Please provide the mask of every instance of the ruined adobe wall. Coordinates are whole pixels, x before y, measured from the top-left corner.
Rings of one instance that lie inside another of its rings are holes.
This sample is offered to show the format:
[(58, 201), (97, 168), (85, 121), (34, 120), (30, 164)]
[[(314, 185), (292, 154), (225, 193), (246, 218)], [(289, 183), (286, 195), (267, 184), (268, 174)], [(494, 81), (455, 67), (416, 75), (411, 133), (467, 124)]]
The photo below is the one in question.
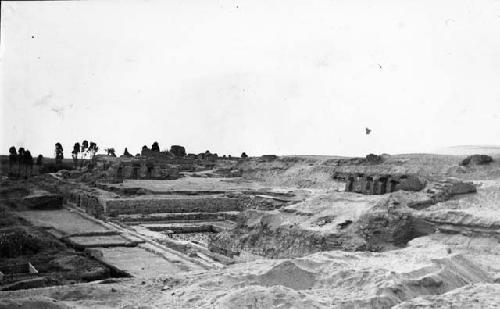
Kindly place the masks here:
[(87, 192), (79, 190), (73, 190), (67, 195), (68, 201), (74, 204), (82, 209), (88, 214), (97, 218), (103, 218), (104, 214), (104, 202), (103, 198), (99, 198), (97, 194), (93, 192)]
[(103, 166), (103, 170), (105, 170), (108, 178), (121, 179), (153, 179), (162, 180), (167, 179), (171, 180), (181, 178), (180, 171), (188, 172), (186, 171), (192, 172), (202, 170), (213, 169), (217, 165), (215, 161), (204, 160), (188, 158), (174, 158), (162, 160), (156, 160), (152, 158), (136, 158), (122, 160)]
[(115, 193), (109, 192), (95, 188), (91, 188), (72, 182), (68, 182), (48, 175), (44, 175), (38, 177), (37, 186), (47, 191), (59, 194), (63, 197), (63, 203), (72, 203), (81, 208), (87, 213), (98, 218), (102, 217), (104, 213), (103, 208), (104, 203), (103, 202), (105, 198), (114, 198), (118, 196)]
[(107, 177), (115, 179), (178, 179), (180, 176), (178, 167), (174, 165), (166, 164), (162, 164), (143, 161), (135, 161), (131, 162), (120, 162), (116, 164), (110, 166), (107, 171)]
[(142, 156), (150, 158), (154, 158), (160, 160), (167, 160), (171, 159), (175, 157), (172, 153), (168, 152), (163, 152), (153, 151), (150, 149), (145, 148), (141, 150), (141, 156)]

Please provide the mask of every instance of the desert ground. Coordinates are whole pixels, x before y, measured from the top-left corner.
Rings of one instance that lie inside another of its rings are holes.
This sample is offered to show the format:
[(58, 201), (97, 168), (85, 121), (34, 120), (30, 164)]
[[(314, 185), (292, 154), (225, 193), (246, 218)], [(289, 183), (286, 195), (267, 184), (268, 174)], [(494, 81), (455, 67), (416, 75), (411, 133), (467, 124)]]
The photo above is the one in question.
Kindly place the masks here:
[(320, 156), (270, 156), (239, 158), (175, 157), (151, 153), (134, 157), (99, 156), (72, 170), (70, 162), (58, 169), (36, 171), (29, 177), (16, 177), (6, 161), (2, 160), (0, 235), (0, 308), (332, 308), (500, 308), (500, 153), (490, 153), (491, 162), (460, 155), (419, 154), (377, 155), (355, 158)]

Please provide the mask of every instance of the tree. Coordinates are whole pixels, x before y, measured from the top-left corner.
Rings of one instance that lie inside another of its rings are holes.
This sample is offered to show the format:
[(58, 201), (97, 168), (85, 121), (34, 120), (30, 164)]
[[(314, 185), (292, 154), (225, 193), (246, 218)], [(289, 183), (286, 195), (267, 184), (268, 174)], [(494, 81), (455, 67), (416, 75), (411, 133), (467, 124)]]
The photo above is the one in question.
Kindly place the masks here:
[(18, 161), (18, 171), (17, 175), (20, 176), (21, 176), (21, 171), (23, 170), (25, 161), (25, 149), (22, 147), (21, 146), (18, 150), (17, 163)]
[(248, 158), (248, 156), (244, 151), (241, 155), (241, 158)]
[(63, 156), (63, 148), (62, 146), (59, 142), (55, 144), (55, 163), (58, 165), (62, 164)]
[(37, 167), (38, 165), (40, 168), (43, 163), (43, 155), (39, 154), (37, 157), (36, 163)]
[(108, 156), (116, 157), (115, 150), (114, 148), (108, 148), (104, 150), (106, 151)]
[[(32, 174), (34, 161), (32, 156), (29, 150), (28, 149), (25, 153), (24, 157), (25, 173), (25, 177), (27, 178)], [(29, 169), (29, 174), (28, 172)]]
[(85, 157), (87, 153), (87, 148), (88, 150), (89, 145), (87, 140), (84, 140), (81, 145), (81, 154), (82, 154), (80, 167), (83, 167)]
[(39, 154), (37, 157), (36, 163), (37, 169), (37, 174), (41, 174), (40, 173), (42, 167), (43, 161), (43, 155)]
[(76, 142), (73, 147), (72, 155), (74, 168), (76, 169), (78, 166), (78, 162), (77, 164), (78, 158), (78, 154), (80, 151), (80, 144), (77, 142)]
[(88, 151), (90, 155), (90, 159), (93, 160), (96, 153), (97, 153), (98, 149), (97, 145), (95, 145), (97, 144), (91, 141), (89, 145)]
[(160, 148), (158, 142), (155, 141), (152, 145), (151, 151), (158, 152), (160, 151)]
[(146, 156), (148, 153), (150, 149), (145, 145), (142, 147), (141, 154), (139, 155), (143, 156)]
[(17, 151), (15, 147), (13, 146), (9, 148), (9, 173), (13, 175), (16, 174), (13, 172), (14, 168), (14, 167), (17, 163)]
[(87, 140), (84, 140), (81, 145), (81, 152), (85, 152), (89, 146), (89, 144)]

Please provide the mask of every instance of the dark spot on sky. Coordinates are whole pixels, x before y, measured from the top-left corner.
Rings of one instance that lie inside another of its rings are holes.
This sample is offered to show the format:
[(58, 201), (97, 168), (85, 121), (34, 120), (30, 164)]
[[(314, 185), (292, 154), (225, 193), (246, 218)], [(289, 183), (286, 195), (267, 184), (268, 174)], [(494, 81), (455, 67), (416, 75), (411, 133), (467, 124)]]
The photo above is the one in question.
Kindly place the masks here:
[(32, 34), (32, 39), (35, 38), (34, 34), (33, 36)]

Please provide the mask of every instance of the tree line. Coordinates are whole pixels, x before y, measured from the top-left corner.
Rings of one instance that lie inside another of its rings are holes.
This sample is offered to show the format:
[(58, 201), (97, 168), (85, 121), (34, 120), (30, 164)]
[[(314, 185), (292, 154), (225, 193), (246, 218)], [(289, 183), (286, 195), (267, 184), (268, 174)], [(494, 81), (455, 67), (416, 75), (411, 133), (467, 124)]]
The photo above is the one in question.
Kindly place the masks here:
[[(81, 144), (78, 142), (75, 143), (73, 147), (72, 153), (73, 165), (75, 169), (78, 168), (78, 158), (79, 154), (81, 155), (80, 168), (84, 167), (85, 159), (88, 158), (92, 163), (94, 160), (95, 154), (97, 153), (99, 149), (96, 143), (91, 141), (90, 143), (86, 140), (84, 140)], [(110, 149), (107, 149), (109, 155), (111, 147)], [(112, 151), (114, 152), (114, 148)]]
[[(9, 174), (18, 177), (23, 176), (27, 178), (33, 174), (33, 167), (35, 163), (33, 158), (29, 150), (25, 150), (22, 146), (17, 151), (15, 146), (9, 147)], [(82, 168), (85, 164), (87, 158), (92, 165), (93, 165), (95, 156), (99, 149), (95, 142), (84, 140), (81, 144), (77, 142), (73, 145), (73, 149), (71, 153), (73, 162), (73, 166), (75, 169)], [(55, 162), (56, 166), (62, 165), (64, 157), (64, 150), (62, 144), (57, 142), (54, 149), (55, 155)], [(169, 152), (178, 157), (183, 157), (187, 155), (184, 147), (177, 145), (172, 145)], [(160, 152), (160, 148), (158, 142), (154, 142), (150, 150), (147, 146), (143, 146), (142, 151), (149, 150), (156, 152)], [(106, 148), (105, 150), (108, 156), (116, 157), (115, 148)], [(39, 170), (42, 165), (43, 157), (40, 153), (37, 158), (36, 163)], [(217, 154), (212, 154), (207, 150), (204, 154), (200, 154), (203, 158), (213, 156), (218, 157)], [(132, 157), (127, 148), (125, 148), (123, 156), (128, 157)], [(240, 158), (247, 158), (248, 156), (244, 151)]]
[[(35, 163), (30, 151), (21, 146), (17, 151), (15, 146), (11, 146), (9, 149), (9, 175), (17, 177), (22, 177), (29, 178), (33, 173), (33, 167)], [(42, 164), (43, 157), (41, 154), (37, 156), (36, 164), (39, 168)]]

